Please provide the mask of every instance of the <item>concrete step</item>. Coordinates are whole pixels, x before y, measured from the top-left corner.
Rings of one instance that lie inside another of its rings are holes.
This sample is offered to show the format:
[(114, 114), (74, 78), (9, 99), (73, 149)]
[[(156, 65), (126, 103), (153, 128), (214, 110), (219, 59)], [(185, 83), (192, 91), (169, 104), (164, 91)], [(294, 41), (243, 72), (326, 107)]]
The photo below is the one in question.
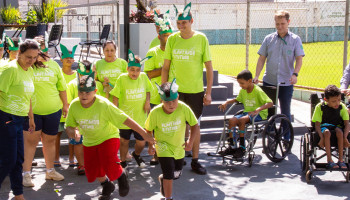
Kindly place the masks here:
[[(219, 75), (217, 70), (214, 70), (213, 73), (213, 86), (215, 86), (219, 85), (218, 79)], [(206, 76), (206, 72), (204, 69), (203, 74), (203, 83), (205, 87), (207, 84)]]
[[(221, 101), (225, 100), (226, 102), (227, 98), (227, 87), (222, 85), (217, 85), (219, 86), (213, 86), (212, 88), (212, 92), (211, 97), (212, 95), (212, 100), (223, 100)], [(204, 90), (206, 90), (206, 86), (205, 85)]]
[[(217, 116), (224, 115), (224, 112), (220, 111), (218, 107), (222, 104), (226, 102), (224, 101), (212, 101), (211, 105), (207, 106), (204, 106), (203, 111), (202, 117), (212, 116)], [(241, 105), (239, 105), (237, 106), (229, 112), (229, 114), (233, 114), (242, 109), (243, 109), (243, 106)]]

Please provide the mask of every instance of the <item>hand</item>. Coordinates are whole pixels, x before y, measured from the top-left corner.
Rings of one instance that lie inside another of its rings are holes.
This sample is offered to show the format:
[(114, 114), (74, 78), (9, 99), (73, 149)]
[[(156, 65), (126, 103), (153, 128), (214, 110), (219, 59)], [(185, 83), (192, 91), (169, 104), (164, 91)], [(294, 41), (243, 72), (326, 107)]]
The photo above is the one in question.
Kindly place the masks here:
[(150, 144), (147, 145), (151, 146), (155, 144), (155, 140), (154, 139), (150, 134), (146, 133), (145, 132), (146, 136), (147, 137), (143, 137), (145, 141), (146, 141)]
[(184, 150), (187, 151), (191, 151), (192, 149), (193, 144), (190, 144), (188, 139), (183, 145), (184, 146)]
[(76, 131), (75, 136), (75, 138), (74, 138), (77, 143), (80, 142), (81, 136), (78, 131)]
[(254, 116), (258, 114), (260, 112), (258, 110), (254, 110), (256, 111), (248, 112), (249, 117), (250, 116)]
[(148, 101), (146, 101), (144, 105), (144, 111), (147, 113), (149, 113), (151, 109), (150, 102)]
[(109, 83), (110, 82), (108, 77), (104, 77), (103, 87), (104, 86), (109, 86), (108, 82)]
[(227, 106), (227, 102), (224, 103), (217, 108), (221, 109), (219, 110), (223, 112), (225, 111)]
[(155, 147), (154, 149), (153, 145), (149, 145), (148, 147), (148, 151), (149, 155), (154, 155), (155, 153)]
[(259, 83), (258, 78), (259, 77), (255, 77), (252, 81), (254, 84), (258, 84)]
[(65, 104), (64, 106), (63, 104), (62, 113), (63, 117), (66, 118), (68, 113), (69, 108), (69, 104)]
[(289, 81), (290, 81), (290, 83), (294, 85), (295, 84), (297, 83), (297, 77), (294, 75), (292, 75)]
[(205, 106), (210, 105), (212, 100), (211, 95), (212, 94), (205, 94), (203, 100), (203, 102)]
[(28, 131), (31, 133), (33, 133), (35, 130), (35, 125), (34, 118), (30, 118), (29, 121), (29, 127)]

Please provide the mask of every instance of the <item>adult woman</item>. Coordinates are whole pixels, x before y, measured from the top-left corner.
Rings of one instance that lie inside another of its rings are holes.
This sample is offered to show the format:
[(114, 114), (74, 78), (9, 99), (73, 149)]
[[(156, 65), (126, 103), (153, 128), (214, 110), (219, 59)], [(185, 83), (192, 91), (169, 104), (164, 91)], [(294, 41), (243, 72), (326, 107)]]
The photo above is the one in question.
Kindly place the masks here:
[(68, 107), (66, 91), (66, 83), (59, 66), (56, 62), (49, 57), (47, 53), (40, 52), (37, 61), (34, 65), (33, 69), (34, 73), (34, 81), (35, 91), (33, 97), (32, 104), (36, 128), (34, 132), (30, 134), (28, 124), (24, 122), (24, 148), (25, 148), (23, 168), (23, 186), (30, 187), (34, 186), (30, 175), (32, 160), (33, 160), (37, 145), (41, 138), (43, 145), (43, 149), (46, 166), (46, 179), (49, 179), (59, 181), (65, 179), (62, 175), (55, 171), (54, 167), (55, 147), (56, 136), (58, 132), (59, 122), (63, 112), (64, 117), (68, 111)]
[(31, 105), (31, 98), (34, 92), (33, 78), (34, 79), (32, 64), (33, 65), (37, 58), (39, 50), (38, 44), (32, 40), (27, 40), (20, 45), (19, 53), (17, 61), (9, 63), (0, 75), (0, 130), (1, 134), (0, 147), (0, 185), (8, 174), (10, 176), (11, 188), (16, 200), (20, 200), (24, 199), (23, 195), (22, 176), (22, 166), (24, 153), (23, 142), (23, 124), (25, 116), (29, 116), (29, 131), (35, 130), (35, 125)]
[(100, 60), (96, 62), (95, 66), (95, 70), (97, 74), (96, 78), (99, 81), (103, 84), (104, 88), (105, 96), (107, 99), (108, 97), (111, 102), (113, 102), (113, 97), (109, 95), (109, 91), (111, 91), (114, 86), (117, 79), (122, 73), (127, 73), (127, 70), (128, 64), (124, 59), (118, 58), (116, 56), (116, 45), (114, 41), (109, 40), (104, 43), (103, 47), (103, 51), (105, 58)]

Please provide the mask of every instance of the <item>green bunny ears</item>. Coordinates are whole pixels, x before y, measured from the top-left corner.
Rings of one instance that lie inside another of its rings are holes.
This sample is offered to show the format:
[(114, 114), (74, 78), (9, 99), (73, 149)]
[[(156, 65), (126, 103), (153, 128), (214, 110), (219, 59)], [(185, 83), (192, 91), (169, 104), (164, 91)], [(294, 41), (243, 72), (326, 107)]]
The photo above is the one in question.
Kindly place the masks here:
[(15, 51), (19, 50), (19, 46), (22, 42), (21, 36), (20, 34), (19, 39), (17, 45), (16, 45), (10, 37), (6, 36), (4, 37), (6, 37), (6, 41), (8, 45), (8, 49), (11, 51)]
[(163, 16), (163, 18), (160, 18), (156, 12), (155, 13), (155, 21), (156, 25), (160, 27), (160, 31), (159, 34), (161, 35), (165, 33), (170, 33), (174, 32), (172, 30), (171, 23), (169, 19), (169, 11), (170, 13), (169, 9)]
[(137, 62), (136, 61), (134, 53), (129, 49), (128, 52), (128, 57), (129, 61), (128, 63), (128, 67), (133, 67), (131, 66), (137, 67), (141, 67), (141, 65), (149, 59), (153, 57), (151, 56), (149, 56), (141, 60), (139, 63)]
[(48, 51), (49, 43), (48, 45), (49, 36), (47, 32), (45, 30), (45, 38), (44, 36), (45, 48), (40, 50), (45, 53), (46, 52)]
[(177, 21), (178, 20), (191, 20), (192, 18), (192, 16), (190, 14), (191, 6), (191, 2), (189, 2), (185, 7), (183, 12), (182, 15), (180, 15), (176, 6), (174, 5), (173, 4), (175, 11)]
[[(96, 83), (94, 79), (94, 75), (95, 73), (93, 72), (88, 75), (87, 75), (80, 77), (78, 75), (78, 90), (82, 92), (90, 92), (95, 90), (96, 88)], [(82, 85), (80, 85), (80, 80), (84, 77), (86, 77), (87, 76), (85, 83)]]
[(74, 56), (76, 49), (78, 45), (75, 45), (72, 49), (72, 53), (69, 53), (68, 49), (64, 45), (60, 43), (61, 53), (62, 51), (62, 56), (61, 58), (63, 59), (68, 57), (70, 58), (74, 58)]
[(160, 96), (163, 101), (171, 101), (175, 100), (178, 96), (178, 85), (176, 83), (176, 79), (174, 78), (170, 86), (170, 90), (169, 93), (165, 93), (161, 87), (162, 86), (159, 86), (156, 82), (156, 86), (158, 90), (158, 92)]
[(77, 72), (81, 75), (90, 75), (93, 71), (92, 72), (93, 66), (92, 62), (90, 65), (90, 70), (91, 68), (90, 72), (87, 72), (87, 71), (86, 67), (87, 68), (83, 63), (79, 62), (78, 65), (78, 67)]

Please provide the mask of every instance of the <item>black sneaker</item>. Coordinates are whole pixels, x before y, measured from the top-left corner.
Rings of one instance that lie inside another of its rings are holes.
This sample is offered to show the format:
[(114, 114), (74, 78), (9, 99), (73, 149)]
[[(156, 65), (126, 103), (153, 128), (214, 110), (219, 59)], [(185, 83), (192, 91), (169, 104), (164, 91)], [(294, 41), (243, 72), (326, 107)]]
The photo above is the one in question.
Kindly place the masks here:
[(140, 168), (144, 168), (146, 165), (144, 161), (140, 156), (141, 155), (136, 155), (135, 150), (134, 152), (133, 150), (132, 155)]
[(120, 161), (120, 164), (123, 169), (127, 167), (127, 162), (126, 161), (122, 161), (121, 163)]
[(163, 180), (163, 174), (160, 174), (158, 178), (160, 185), (160, 193), (163, 195), (161, 196), (166, 196), (164, 195)]
[(223, 151), (219, 151), (218, 154), (222, 155), (220, 156), (233, 155), (235, 151), (231, 146), (230, 146)]
[(205, 168), (197, 161), (192, 161), (191, 163), (191, 167), (193, 171), (200, 175), (205, 175), (207, 173)]
[(185, 157), (192, 157), (192, 152), (190, 151), (186, 151), (185, 153)]
[(129, 191), (128, 175), (127, 174), (126, 170), (123, 170), (122, 174), (121, 175), (118, 179), (119, 193), (120, 196), (123, 197), (127, 196)]
[(245, 148), (241, 147), (240, 147), (236, 149), (233, 155), (235, 158), (242, 158), (244, 155), (246, 151)]
[(100, 185), (102, 185), (102, 188), (103, 186), (101, 197), (100, 195), (99, 200), (109, 200), (113, 191), (115, 190), (115, 186), (113, 182), (109, 181)]

